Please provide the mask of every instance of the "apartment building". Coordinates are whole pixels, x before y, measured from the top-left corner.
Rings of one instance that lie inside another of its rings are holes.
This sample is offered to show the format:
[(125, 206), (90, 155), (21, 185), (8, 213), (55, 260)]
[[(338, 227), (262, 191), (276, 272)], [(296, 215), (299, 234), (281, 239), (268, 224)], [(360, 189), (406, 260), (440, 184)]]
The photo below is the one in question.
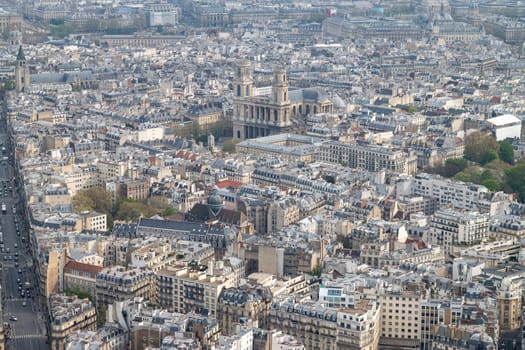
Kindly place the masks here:
[(431, 349), (435, 335), (435, 326), (441, 324), (450, 324), (450, 311), (449, 306), (438, 300), (429, 299), (421, 301), (421, 310), (420, 314), (421, 320), (420, 336), (422, 348), (425, 349)]
[(136, 47), (148, 48), (153, 47), (159, 47), (165, 45), (174, 45), (182, 39), (184, 39), (184, 36), (178, 35), (153, 35), (150, 33), (123, 35), (102, 35), (100, 39), (101, 43), (106, 43), (111, 47), (125, 46)]
[(373, 350), (378, 349), (381, 331), (381, 307), (377, 302), (366, 300), (362, 300), (353, 307), (340, 310), (337, 314), (337, 337), (336, 348), (342, 350)]
[(152, 271), (156, 272), (168, 265), (177, 261), (177, 253), (172, 252), (171, 245), (167, 242), (154, 242), (135, 249), (131, 252), (130, 265), (136, 268), (147, 268)]
[(23, 23), (22, 17), (13, 13), (10, 13), (2, 9), (0, 12), (0, 31), (3, 32), (10, 32), (18, 30), (20, 30), (22, 26), (22, 21)]
[(84, 230), (97, 231), (106, 232), (107, 228), (107, 218), (106, 214), (96, 213), (98, 212), (82, 212), (80, 214), (82, 223), (82, 227)]
[(221, 106), (207, 106), (197, 106), (190, 109), (187, 114), (188, 118), (192, 120), (194, 127), (202, 134), (207, 134), (211, 133), (213, 126), (219, 122), (224, 121), (224, 117), (223, 112)]
[(337, 141), (331, 141), (322, 144), (319, 152), (317, 155), (317, 160), (333, 163), (344, 164), (351, 168), (357, 168), (375, 172), (376, 171), (384, 170), (407, 174), (415, 174), (417, 170), (417, 158), (415, 154), (409, 153), (396, 149), (390, 149), (386, 147), (373, 145), (348, 144)]
[(360, 260), (362, 264), (366, 264), (371, 267), (380, 269), (397, 268), (411, 264), (431, 263), (444, 262), (444, 257), (442, 248), (438, 246), (427, 247), (422, 241), (415, 241), (397, 249), (390, 249), (390, 242), (376, 242), (366, 243), (361, 246)]
[(76, 332), (68, 336), (65, 343), (65, 348), (69, 350), (85, 349), (91, 347), (98, 350), (128, 350), (128, 334), (121, 328), (113, 324), (107, 324), (95, 331), (82, 331)]
[(339, 281), (340, 280), (334, 281), (328, 280), (320, 284), (318, 300), (322, 303), (328, 307), (339, 308), (349, 308), (353, 306), (359, 298), (355, 291), (356, 282), (343, 279), (345, 280)]
[(96, 166), (92, 165), (75, 165), (70, 173), (69, 171), (63, 175), (64, 177), (65, 183), (71, 195), (73, 196), (80, 191), (95, 188), (102, 188), (102, 182), (98, 173)]
[(107, 181), (107, 180), (112, 179), (117, 177), (121, 177), (125, 176), (127, 169), (127, 165), (125, 162), (108, 160), (104, 159), (100, 159), (96, 164), (99, 173), (103, 179)]
[(262, 328), (266, 328), (268, 319), (269, 312), (272, 301), (272, 295), (269, 288), (256, 285), (244, 285), (236, 288), (227, 288), (223, 289), (219, 297), (218, 302), (217, 317), (221, 329), (221, 333), (225, 335), (231, 335), (235, 333), (236, 326), (244, 324), (250, 321), (257, 327)]
[(155, 276), (150, 270), (144, 269), (135, 269), (127, 270), (122, 266), (114, 266), (105, 268), (96, 275), (96, 293), (97, 307), (99, 308), (103, 305), (107, 305), (116, 301), (120, 301), (137, 297), (141, 297), (151, 302), (155, 303)]
[(484, 214), (480, 214), (473, 212), (460, 212), (450, 209), (437, 211), (433, 216), (430, 223), (429, 237), (429, 243), (438, 245), (443, 248), (445, 256), (447, 259), (451, 256), (459, 255), (461, 249), (481, 242), (488, 237), (489, 229), (488, 231), (489, 223), (488, 216)]
[(429, 197), (438, 199), (441, 206), (449, 204), (456, 208), (468, 210), (478, 210), (478, 203), (481, 194), (488, 192), (487, 188), (481, 185), (470, 184), (454, 181), (437, 176), (425, 174), (419, 174), (411, 178), (407, 185), (409, 193), (413, 195)]
[(300, 218), (300, 211), (299, 207), (294, 199), (290, 198), (286, 198), (272, 203), (269, 206), (267, 216), (268, 214), (267, 223), (267, 233), (270, 234), (274, 233), (278, 231), (282, 228), (294, 223), (298, 222)]
[(128, 179), (129, 180), (124, 180), (117, 183), (117, 193), (123, 198), (131, 199), (136, 200), (143, 200), (148, 198), (150, 189), (148, 181), (145, 179), (138, 179), (134, 180)]
[(421, 336), (420, 332), (421, 324), (421, 309), (422, 297), (419, 293), (393, 289), (377, 297), (382, 309), (381, 318), (381, 336), (380, 343), (382, 349), (419, 349), (421, 341)]
[(325, 307), (319, 303), (296, 303), (290, 299), (274, 302), (270, 311), (270, 328), (275, 328), (280, 330), (284, 333), (300, 339), (307, 349), (332, 350), (373, 350), (378, 348), (381, 324), (380, 322), (381, 308), (376, 302), (363, 300), (354, 306), (340, 310)]
[(136, 229), (136, 234), (140, 236), (147, 236), (160, 237), (172, 239), (179, 239), (200, 242), (209, 243), (214, 248), (216, 257), (219, 258), (223, 257), (226, 250), (228, 239), (223, 225), (217, 224), (210, 224), (179, 221), (170, 221), (141, 218)]
[(498, 291), (496, 296), (498, 315), (499, 327), (501, 331), (509, 331), (518, 329), (521, 327), (523, 284), (523, 280), (519, 279), (504, 278), (501, 283), (501, 286)]
[(218, 299), (223, 289), (237, 287), (241, 276), (244, 276), (244, 265), (241, 259), (230, 257), (221, 261), (209, 262), (207, 268), (203, 266), (171, 267), (158, 271), (156, 279), (157, 291), (157, 297), (159, 305), (166, 308), (171, 311), (185, 313), (192, 311), (206, 314), (212, 316), (217, 316), (218, 304)]
[(310, 163), (316, 159), (316, 154), (319, 150), (320, 145), (327, 141), (321, 138), (285, 133), (287, 134), (279, 134), (245, 140), (236, 145), (236, 152), (241, 153), (280, 157), (282, 160), (290, 163), (300, 161)]
[(337, 349), (337, 309), (327, 308), (319, 303), (295, 303), (291, 298), (279, 301), (274, 301), (270, 310), (269, 321), (269, 329), (278, 329), (284, 333), (302, 340), (302, 342), (307, 349), (332, 350)]
[(71, 260), (64, 266), (63, 278), (64, 284), (64, 289), (75, 290), (77, 289), (88, 293), (95, 298), (96, 296), (96, 276), (104, 267), (88, 264), (86, 264)]
[(79, 299), (75, 296), (68, 296), (60, 294), (54, 294), (49, 299), (50, 314), (51, 350), (63, 350), (65, 347), (65, 341), (67, 336), (78, 331), (92, 331), (96, 330), (96, 310), (93, 304), (87, 299)]

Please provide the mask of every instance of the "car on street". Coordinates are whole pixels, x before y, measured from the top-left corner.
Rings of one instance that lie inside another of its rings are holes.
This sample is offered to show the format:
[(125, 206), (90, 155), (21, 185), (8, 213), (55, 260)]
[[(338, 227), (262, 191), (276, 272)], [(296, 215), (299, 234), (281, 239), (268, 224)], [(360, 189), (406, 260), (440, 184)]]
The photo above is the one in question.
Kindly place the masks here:
[(10, 319), (12, 321), (16, 321), (19, 319), (17, 317), (13, 316), (11, 316)]
[(24, 301), (22, 304), (23, 307), (26, 307), (27, 306), (27, 302)]

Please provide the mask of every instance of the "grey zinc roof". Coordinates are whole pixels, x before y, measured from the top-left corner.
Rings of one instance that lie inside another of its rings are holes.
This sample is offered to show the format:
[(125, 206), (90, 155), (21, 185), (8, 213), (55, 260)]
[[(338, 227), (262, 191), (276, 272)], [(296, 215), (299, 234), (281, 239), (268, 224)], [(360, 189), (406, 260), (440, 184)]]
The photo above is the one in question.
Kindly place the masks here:
[(323, 102), (328, 100), (329, 98), (324, 91), (316, 88), (307, 88), (305, 89), (298, 89), (289, 91), (289, 98), (291, 102), (302, 102), (306, 101), (313, 102)]
[(64, 73), (41, 73), (37, 74), (31, 75), (31, 83), (40, 83), (45, 84), (56, 83), (60, 83), (64, 82)]

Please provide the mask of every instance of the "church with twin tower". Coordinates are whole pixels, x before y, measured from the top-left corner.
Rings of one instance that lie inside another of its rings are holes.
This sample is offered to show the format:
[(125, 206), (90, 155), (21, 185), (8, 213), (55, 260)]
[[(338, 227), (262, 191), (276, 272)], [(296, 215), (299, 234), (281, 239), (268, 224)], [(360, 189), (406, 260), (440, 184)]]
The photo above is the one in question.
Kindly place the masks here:
[(333, 108), (331, 99), (321, 91), (313, 88), (289, 90), (288, 80), (286, 70), (282, 67), (276, 67), (273, 71), (273, 79), (270, 94), (255, 96), (250, 61), (244, 60), (237, 65), (234, 83), (233, 114), (233, 138), (248, 139), (295, 131), (293, 119), (313, 113), (331, 113)]

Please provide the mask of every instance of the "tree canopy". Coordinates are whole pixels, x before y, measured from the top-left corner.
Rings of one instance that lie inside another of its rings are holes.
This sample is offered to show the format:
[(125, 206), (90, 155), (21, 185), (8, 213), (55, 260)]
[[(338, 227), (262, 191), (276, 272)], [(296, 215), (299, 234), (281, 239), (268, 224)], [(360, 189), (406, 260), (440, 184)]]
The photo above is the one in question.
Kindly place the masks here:
[(94, 188), (89, 190), (80, 191), (72, 198), (74, 210), (77, 212), (88, 211), (94, 210), (94, 211), (102, 213), (107, 213), (111, 211), (112, 207), (112, 198), (111, 193), (103, 189)]
[(506, 178), (506, 182), (510, 189), (518, 194), (519, 199), (521, 202), (525, 202), (525, 163), (520, 163), (513, 167), (505, 170)]
[(514, 164), (514, 150), (512, 144), (506, 141), (500, 141), (499, 144), (499, 158), (503, 161), (509, 164)]
[(474, 162), (483, 164), (482, 161), (486, 161), (484, 162), (487, 163), (494, 159), (492, 151), (497, 155), (499, 154), (499, 145), (495, 138), (491, 135), (487, 134), (483, 134), (478, 131), (476, 131), (467, 136), (465, 140), (465, 151), (464, 156), (466, 159)]
[(73, 207), (75, 212), (94, 211), (106, 214), (108, 226), (108, 230), (112, 230), (114, 219), (129, 222), (137, 221), (141, 216), (148, 217), (158, 214), (165, 216), (175, 215), (177, 211), (169, 206), (168, 199), (164, 197), (151, 197), (148, 203), (131, 199), (117, 198), (113, 201), (112, 194), (107, 190), (94, 188), (94, 189), (79, 191), (72, 199)]
[(235, 145), (241, 141), (240, 139), (230, 139), (232, 140), (227, 140), (223, 143), (222, 147), (222, 151), (225, 152), (230, 153), (234, 153), (236, 152), (235, 147)]

